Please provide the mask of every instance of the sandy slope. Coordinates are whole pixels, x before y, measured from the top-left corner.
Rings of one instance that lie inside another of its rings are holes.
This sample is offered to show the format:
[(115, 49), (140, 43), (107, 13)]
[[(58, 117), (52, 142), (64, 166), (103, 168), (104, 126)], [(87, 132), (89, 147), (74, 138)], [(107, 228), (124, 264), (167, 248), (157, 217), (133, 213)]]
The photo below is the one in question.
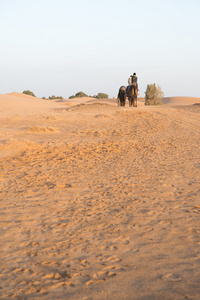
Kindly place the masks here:
[(172, 106), (173, 105), (192, 105), (196, 103), (200, 103), (200, 98), (194, 97), (165, 97), (163, 100), (164, 105), (168, 105)]
[(9, 94), (0, 94), (0, 111), (1, 117), (5, 117), (22, 116), (42, 113), (46, 113), (44, 112), (49, 109), (54, 108), (54, 109), (62, 107), (62, 105), (59, 105), (59, 101), (58, 103), (53, 101), (48, 100), (44, 100), (30, 96), (24, 94), (16, 93), (11, 93)]
[(82, 103), (74, 103), (47, 101), (25, 97), (20, 95), (0, 95), (0, 198), (1, 202), (0, 219), (0, 295), (1, 299), (149, 299), (199, 299), (200, 289), (200, 203), (199, 192), (200, 142), (199, 105), (181, 106), (146, 107), (142, 104), (137, 108), (121, 108), (110, 102), (99, 104), (87, 99)]

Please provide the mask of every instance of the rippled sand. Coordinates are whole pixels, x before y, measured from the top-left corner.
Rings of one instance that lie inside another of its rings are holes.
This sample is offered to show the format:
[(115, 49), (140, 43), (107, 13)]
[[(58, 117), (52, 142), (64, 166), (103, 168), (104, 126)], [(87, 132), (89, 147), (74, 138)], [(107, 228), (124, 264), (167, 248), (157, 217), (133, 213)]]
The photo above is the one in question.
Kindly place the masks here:
[(114, 100), (106, 100), (101, 103), (85, 99), (81, 102), (66, 102), (46, 101), (14, 93), (10, 95), (0, 95), (0, 198), (1, 202), (0, 217), (0, 299), (7, 299), (147, 299), (199, 299), (200, 291), (200, 159), (200, 112), (199, 105), (150, 107), (146, 107), (140, 101), (138, 108), (118, 107)]

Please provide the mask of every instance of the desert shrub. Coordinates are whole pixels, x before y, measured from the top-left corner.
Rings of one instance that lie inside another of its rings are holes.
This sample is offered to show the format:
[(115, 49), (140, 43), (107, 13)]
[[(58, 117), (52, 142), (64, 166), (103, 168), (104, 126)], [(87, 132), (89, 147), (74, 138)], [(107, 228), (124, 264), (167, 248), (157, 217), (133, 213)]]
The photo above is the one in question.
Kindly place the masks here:
[(29, 91), (31, 90), (26, 90), (22, 92), (24, 93), (22, 94), (26, 94), (31, 96), (36, 97), (33, 92)]
[(96, 95), (92, 96), (88, 96), (88, 95), (81, 91), (81, 92), (76, 93), (76, 94), (69, 97), (69, 99), (77, 98), (86, 97), (96, 98), (99, 99), (108, 98), (108, 95), (104, 93), (98, 93), (97, 97)]
[(76, 93), (76, 95), (75, 96), (79, 98), (82, 97), (88, 97), (88, 95), (81, 91), (81, 92)]
[(52, 95), (54, 96), (49, 96), (49, 99), (52, 100), (59, 99), (63, 100), (63, 97), (62, 96), (58, 96)]
[(164, 95), (163, 91), (162, 91), (160, 86), (154, 83), (152, 84), (148, 84), (146, 89), (145, 96), (145, 105), (163, 105), (162, 100), (164, 96)]
[(97, 93), (99, 94), (95, 97), (98, 99), (108, 98), (108, 95), (104, 93)]
[(69, 97), (69, 99), (78, 98), (84, 97), (88, 97), (88, 95), (81, 91), (77, 93), (76, 94)]

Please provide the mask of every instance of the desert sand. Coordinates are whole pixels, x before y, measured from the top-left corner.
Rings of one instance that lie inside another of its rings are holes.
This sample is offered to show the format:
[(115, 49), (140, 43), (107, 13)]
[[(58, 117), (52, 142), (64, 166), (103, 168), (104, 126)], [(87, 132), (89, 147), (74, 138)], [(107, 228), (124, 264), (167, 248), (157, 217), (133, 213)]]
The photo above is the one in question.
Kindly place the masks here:
[(43, 100), (17, 93), (0, 95), (0, 224), (0, 299), (71, 299), (75, 300), (110, 299), (200, 299), (200, 293), (200, 126), (200, 98), (172, 97), (164, 100), (165, 105), (158, 107), (144, 106), (143, 99), (139, 99), (137, 108), (121, 107), (117, 106), (116, 99), (98, 100), (85, 98), (62, 101)]

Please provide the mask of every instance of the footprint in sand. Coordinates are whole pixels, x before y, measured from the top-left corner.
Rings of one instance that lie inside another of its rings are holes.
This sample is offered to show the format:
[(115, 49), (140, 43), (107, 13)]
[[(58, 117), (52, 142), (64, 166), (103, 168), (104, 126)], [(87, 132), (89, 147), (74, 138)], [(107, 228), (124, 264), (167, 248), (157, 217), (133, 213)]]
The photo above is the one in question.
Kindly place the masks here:
[(33, 126), (26, 129), (27, 132), (36, 133), (41, 133), (52, 132), (57, 131), (55, 128), (47, 126)]
[(93, 277), (95, 279), (101, 279), (105, 280), (106, 276), (107, 276), (108, 272), (104, 271), (100, 271), (100, 272), (94, 274)]
[(116, 251), (118, 248), (115, 246), (111, 246), (110, 249), (112, 251)]
[(96, 118), (105, 118), (112, 119), (114, 118), (110, 115), (106, 114), (100, 114), (93, 116)]
[(177, 274), (169, 274), (165, 276), (164, 275), (164, 279), (170, 280), (170, 281), (174, 282), (178, 282), (182, 280), (182, 278)]
[(192, 241), (196, 241), (194, 240), (198, 239), (198, 236), (194, 235), (195, 236), (191, 236), (188, 238)]
[(89, 285), (96, 284), (104, 282), (104, 279), (101, 279), (97, 280), (91, 280), (86, 282), (86, 285)]
[(140, 249), (131, 249), (126, 251), (125, 250), (124, 254), (134, 254), (140, 251), (138, 250)]
[(25, 270), (22, 268), (17, 268), (12, 272), (15, 273), (21, 273)]
[(114, 263), (122, 261), (122, 258), (118, 256), (112, 256), (107, 259), (107, 260)]
[(106, 270), (98, 272), (93, 275), (93, 278), (86, 282), (86, 285), (89, 285), (96, 284), (104, 282), (107, 278), (110, 278), (116, 276), (116, 273), (112, 271), (104, 271)]

